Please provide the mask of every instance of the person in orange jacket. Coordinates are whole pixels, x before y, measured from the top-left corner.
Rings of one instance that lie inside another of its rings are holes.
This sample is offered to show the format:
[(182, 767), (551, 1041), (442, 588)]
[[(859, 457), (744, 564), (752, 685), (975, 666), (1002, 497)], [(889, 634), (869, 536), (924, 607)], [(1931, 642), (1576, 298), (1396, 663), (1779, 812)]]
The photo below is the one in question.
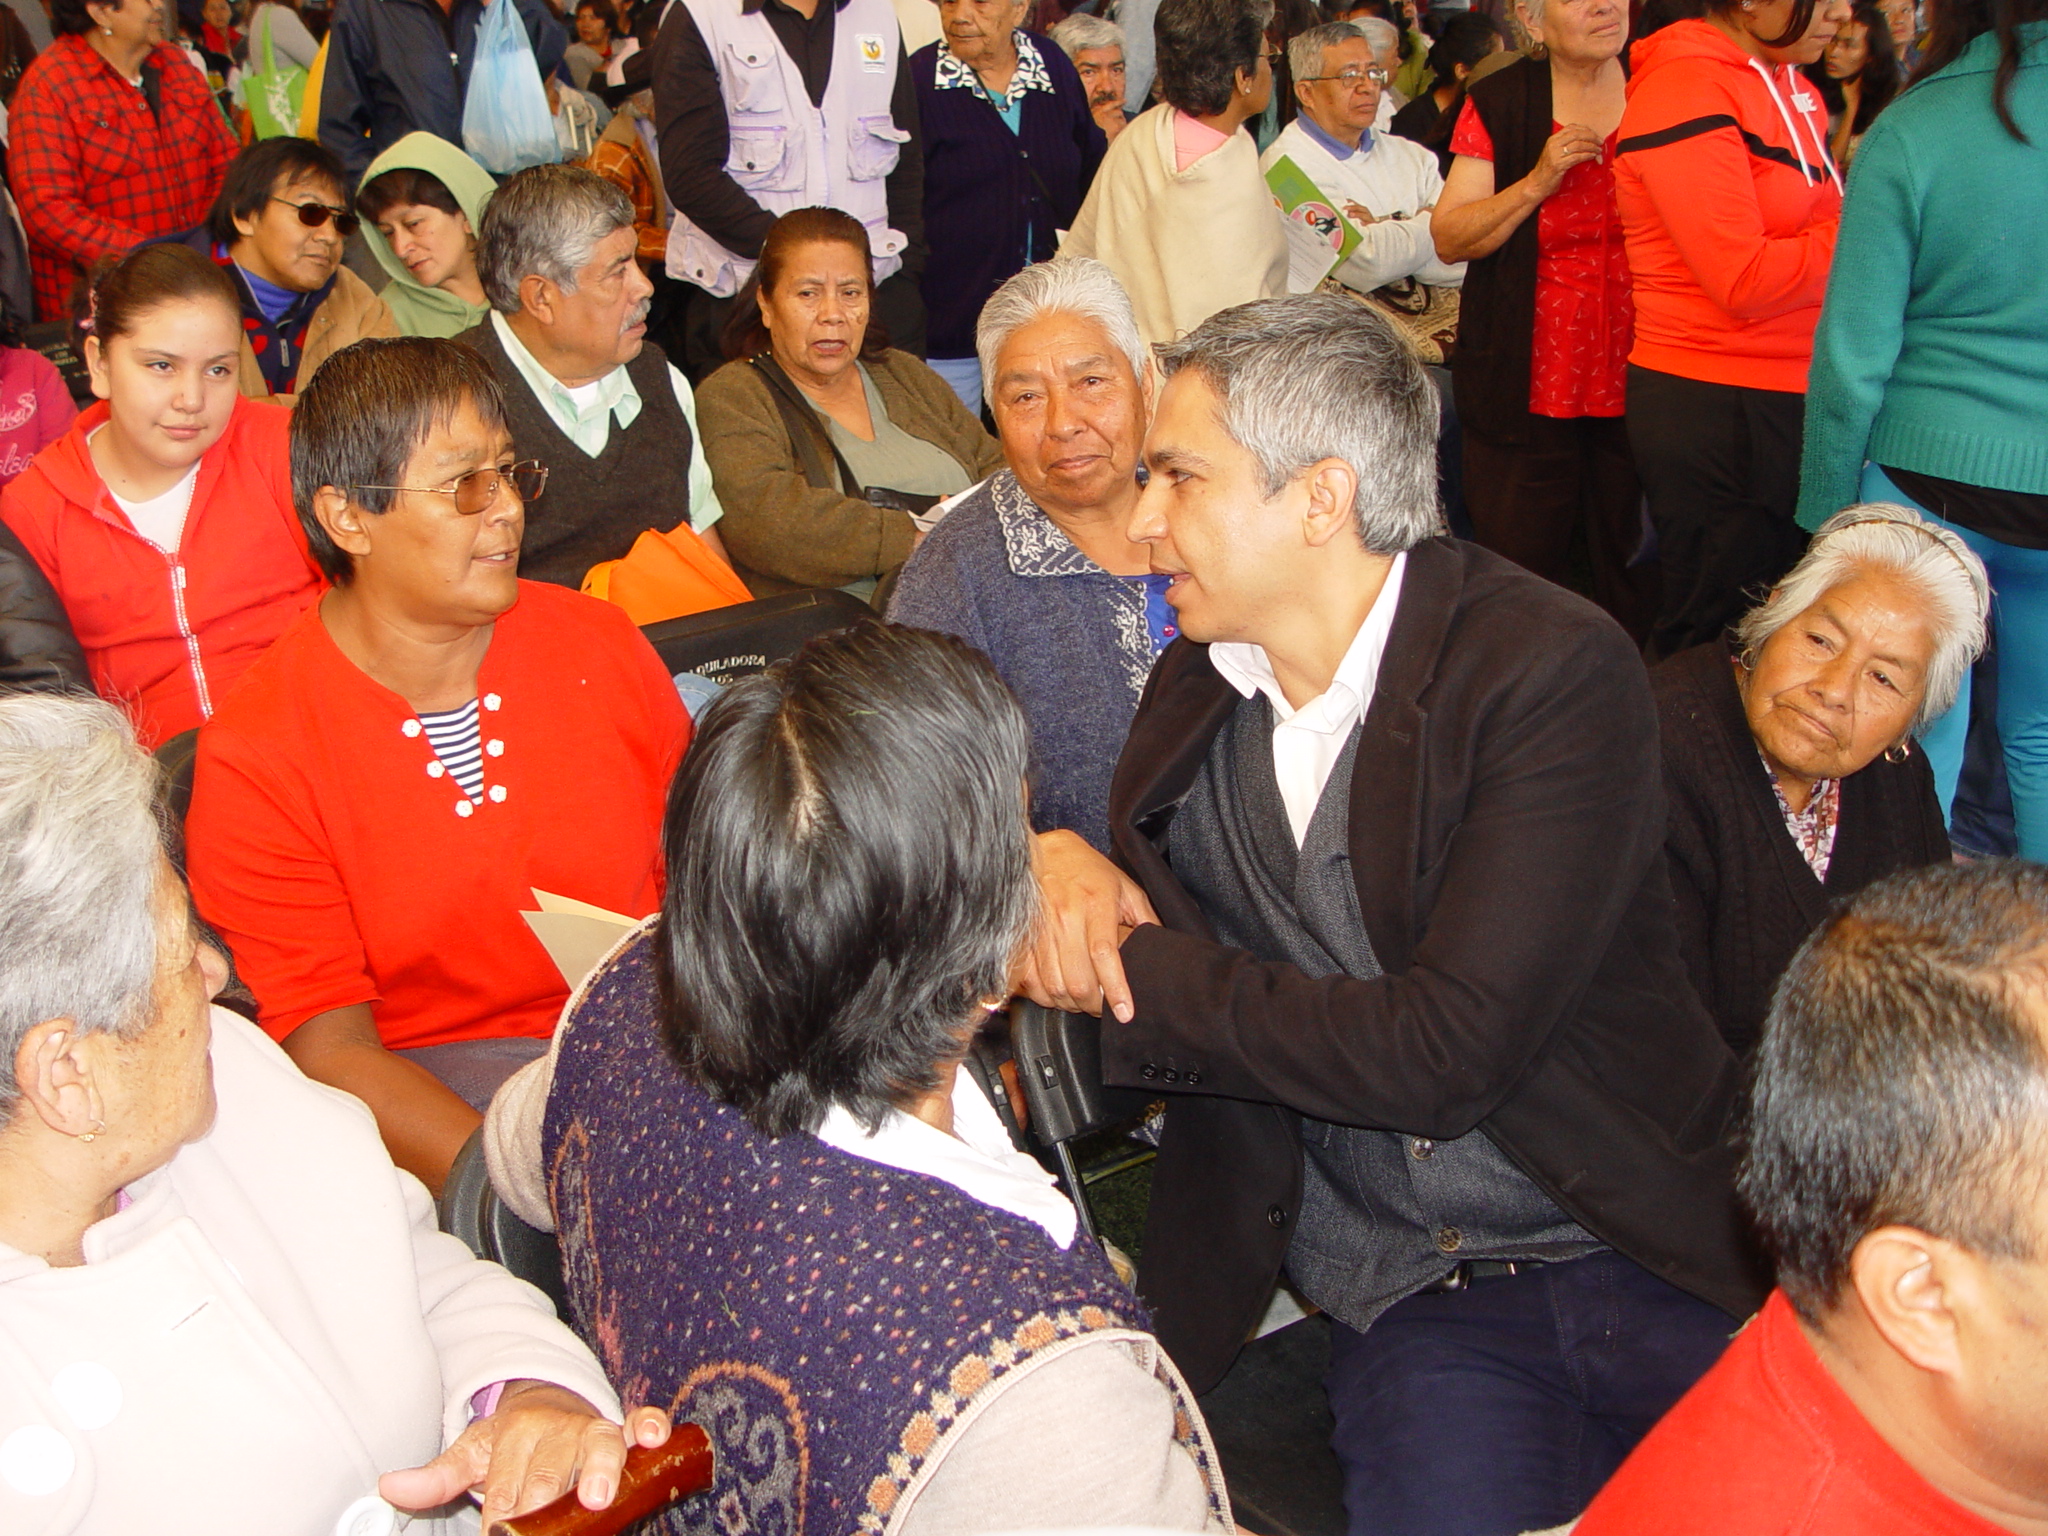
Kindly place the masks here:
[(323, 585), (292, 504), (287, 436), (289, 409), (242, 398), (236, 385), (243, 336), (238, 299), (224, 271), (188, 247), (168, 243), (136, 250), (98, 283), (86, 356), (99, 400), (0, 493), (0, 516), (45, 573), (65, 607), (100, 695), (126, 708), (147, 748), (203, 723), (248, 666), (317, 595)]
[(1634, 287), (1635, 325), (1627, 385), (1628, 433), (1659, 545), (1664, 591), (1649, 650), (1659, 658), (1713, 639), (1796, 561), (1806, 542), (1795, 521), (1806, 376), (1842, 207), (1841, 177), (1827, 149), (1827, 109), (1798, 67), (1816, 61), (1850, 15), (1849, 0), (1706, 0), (1706, 16), (1673, 23), (1637, 43), (1615, 158), (1615, 190)]

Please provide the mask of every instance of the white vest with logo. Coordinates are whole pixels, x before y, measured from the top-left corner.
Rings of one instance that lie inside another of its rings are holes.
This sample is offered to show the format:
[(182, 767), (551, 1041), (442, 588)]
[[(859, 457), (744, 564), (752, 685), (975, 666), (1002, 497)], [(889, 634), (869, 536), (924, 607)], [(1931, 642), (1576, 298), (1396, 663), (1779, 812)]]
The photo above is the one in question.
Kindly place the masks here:
[[(830, 76), (821, 106), (813, 107), (798, 67), (781, 46), (764, 14), (742, 14), (740, 0), (682, 0), (699, 27), (718, 73), (729, 129), (728, 175), (762, 207), (777, 215), (802, 207), (827, 206), (845, 211), (867, 227), (877, 283), (898, 271), (907, 238), (888, 224), (885, 182), (910, 134), (893, 123), (891, 107), (900, 51), (899, 28), (890, 0), (848, 0), (836, 15)], [(666, 271), (722, 298), (738, 292), (756, 264), (717, 242), (679, 209), (670, 225)]]

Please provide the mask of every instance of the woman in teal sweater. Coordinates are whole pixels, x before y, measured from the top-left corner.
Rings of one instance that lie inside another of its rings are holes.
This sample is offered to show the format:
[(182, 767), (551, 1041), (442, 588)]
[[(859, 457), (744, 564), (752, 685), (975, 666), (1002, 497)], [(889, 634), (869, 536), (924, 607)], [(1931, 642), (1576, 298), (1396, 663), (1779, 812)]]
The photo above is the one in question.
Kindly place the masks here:
[[(1858, 150), (1809, 378), (1799, 521), (1810, 529), (1849, 502), (1893, 501), (1911, 505), (1953, 528), (1983, 558), (1996, 592), (1994, 619), (2000, 683), (1998, 713), (2022, 855), (2048, 860), (2048, 279), (2048, 0), (1939, 0), (1932, 42), (1918, 81), (1876, 121)], [(1969, 713), (1967, 682), (1953, 709), (1922, 735), (1945, 807), (1954, 795)]]

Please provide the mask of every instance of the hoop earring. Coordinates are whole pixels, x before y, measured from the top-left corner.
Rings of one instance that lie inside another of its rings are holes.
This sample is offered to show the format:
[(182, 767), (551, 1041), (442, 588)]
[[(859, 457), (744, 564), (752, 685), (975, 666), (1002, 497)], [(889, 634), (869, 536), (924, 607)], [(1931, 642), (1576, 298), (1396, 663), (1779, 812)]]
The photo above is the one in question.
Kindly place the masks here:
[(1883, 755), (1885, 762), (1896, 765), (1908, 761), (1912, 753), (1911, 740), (1902, 740), (1886, 750)]
[(81, 1143), (90, 1144), (94, 1142), (97, 1136), (105, 1130), (105, 1121), (96, 1119), (94, 1130), (80, 1134), (77, 1138)]

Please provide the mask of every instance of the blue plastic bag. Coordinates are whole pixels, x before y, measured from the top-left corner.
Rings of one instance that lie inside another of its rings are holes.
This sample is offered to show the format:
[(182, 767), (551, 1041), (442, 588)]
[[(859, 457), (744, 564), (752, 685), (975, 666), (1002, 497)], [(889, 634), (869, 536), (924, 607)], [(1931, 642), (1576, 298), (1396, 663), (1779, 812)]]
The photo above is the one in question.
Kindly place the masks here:
[(496, 176), (506, 176), (527, 167), (559, 161), (561, 154), (545, 92), (527, 33), (514, 0), (487, 0), (477, 30), (472, 68), (468, 82), (462, 122), (463, 145), (469, 154)]

